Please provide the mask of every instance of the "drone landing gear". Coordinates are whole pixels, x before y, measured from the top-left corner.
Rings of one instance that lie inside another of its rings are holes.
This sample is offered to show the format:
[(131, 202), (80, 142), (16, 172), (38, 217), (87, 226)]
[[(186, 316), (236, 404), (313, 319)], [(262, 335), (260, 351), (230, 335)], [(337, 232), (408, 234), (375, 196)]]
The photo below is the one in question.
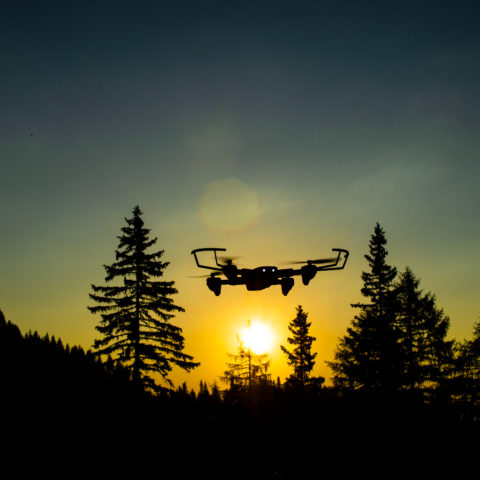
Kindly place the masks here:
[(294, 284), (294, 282), (293, 278), (287, 277), (288, 278), (283, 278), (281, 281), (281, 287), (283, 295), (286, 296), (292, 288)]
[(208, 279), (207, 277), (207, 287), (217, 296), (219, 296), (221, 292), (221, 279), (213, 277), (209, 277)]

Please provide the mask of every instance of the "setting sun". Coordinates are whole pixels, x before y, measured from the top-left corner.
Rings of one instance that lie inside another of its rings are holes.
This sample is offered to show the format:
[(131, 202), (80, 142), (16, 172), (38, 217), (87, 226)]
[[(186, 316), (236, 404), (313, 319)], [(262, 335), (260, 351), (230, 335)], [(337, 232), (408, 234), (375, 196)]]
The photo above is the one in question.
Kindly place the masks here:
[(254, 321), (240, 331), (239, 336), (244, 345), (253, 352), (257, 354), (262, 354), (270, 352), (272, 348), (274, 340), (274, 335), (272, 329), (266, 324), (258, 321)]

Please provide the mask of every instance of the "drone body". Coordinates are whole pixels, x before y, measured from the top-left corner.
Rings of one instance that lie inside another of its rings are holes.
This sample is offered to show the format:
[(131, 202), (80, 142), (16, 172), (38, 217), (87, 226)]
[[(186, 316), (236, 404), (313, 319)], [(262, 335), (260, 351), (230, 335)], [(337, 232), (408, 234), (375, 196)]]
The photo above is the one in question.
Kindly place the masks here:
[[(207, 279), (207, 286), (216, 296), (220, 295), (222, 285), (245, 285), (248, 291), (262, 290), (268, 288), (273, 285), (280, 285), (283, 295), (287, 295), (295, 283), (293, 277), (297, 275), (301, 276), (304, 285), (308, 285), (318, 271), (333, 270), (339, 270), (344, 268), (349, 254), (348, 250), (340, 249), (332, 249), (336, 253), (336, 257), (316, 260), (310, 260), (291, 263), (303, 263), (304, 265), (299, 268), (290, 268), (282, 269), (275, 266), (263, 266), (251, 269), (237, 267), (231, 258), (227, 258), (224, 264), (220, 263), (216, 253), (219, 251), (226, 251), (226, 248), (202, 248), (196, 249), (191, 252), (194, 256), (198, 267), (213, 270)], [(209, 266), (200, 264), (197, 256), (197, 252), (208, 251), (213, 252), (215, 260), (215, 266)]]

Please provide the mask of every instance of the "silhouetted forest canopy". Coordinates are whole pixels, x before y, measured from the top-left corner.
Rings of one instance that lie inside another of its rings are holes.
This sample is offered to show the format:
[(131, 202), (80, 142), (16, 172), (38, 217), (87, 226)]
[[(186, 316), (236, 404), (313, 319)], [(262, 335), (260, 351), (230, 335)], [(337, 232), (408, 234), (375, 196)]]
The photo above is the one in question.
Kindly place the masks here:
[[(284, 382), (272, 378), (270, 361), (240, 346), (238, 352), (230, 355), (223, 377), (225, 387), (201, 381), (197, 389), (189, 389), (186, 383), (176, 386), (169, 382), (157, 389), (148, 373), (155, 372), (165, 379), (172, 359), (187, 370), (197, 365), (183, 350), (182, 331), (171, 324), (172, 312), (181, 310), (168, 297), (176, 292), (172, 283), (155, 283), (147, 274), (160, 276), (167, 263), (159, 263), (160, 253), (145, 256), (146, 247), (150, 244), (136, 209), (122, 240), (127, 247), (125, 255), (117, 254), (117, 263), (107, 269), (108, 279), (118, 274), (133, 274), (119, 287), (94, 287), (93, 299), (104, 306), (100, 331), (108, 341), (96, 341), (93, 351), (65, 344), (58, 338), (33, 332), (24, 333), (0, 311), (0, 381), (2, 394), (3, 432), (8, 443), (3, 452), (5, 460), (19, 466), (25, 459), (38, 470), (112, 474), (128, 472), (164, 476), (170, 467), (177, 478), (256, 478), (269, 479), (319, 477), (328, 464), (341, 473), (380, 471), (380, 462), (389, 462), (394, 471), (430, 471), (455, 465), (457, 472), (474, 460), (480, 424), (480, 321), (473, 325), (472, 339), (460, 341), (448, 338), (450, 320), (436, 304), (435, 295), (424, 291), (410, 266), (400, 273), (388, 261), (386, 233), (377, 222), (365, 256), (369, 268), (362, 273), (362, 302), (352, 304), (355, 315), (335, 351), (335, 358), (330, 364), (333, 374), (331, 387), (310, 374), (317, 358), (307, 312), (299, 305), (289, 325), (290, 336), (281, 343), (292, 373)], [(143, 338), (139, 333), (139, 320), (152, 327)]]

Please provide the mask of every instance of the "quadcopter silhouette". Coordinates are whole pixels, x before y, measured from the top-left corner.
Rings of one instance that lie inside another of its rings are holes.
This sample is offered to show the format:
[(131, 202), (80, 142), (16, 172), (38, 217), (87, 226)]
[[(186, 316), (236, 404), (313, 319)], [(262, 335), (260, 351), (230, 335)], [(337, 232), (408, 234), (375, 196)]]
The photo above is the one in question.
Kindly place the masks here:
[[(262, 290), (274, 285), (280, 285), (283, 295), (287, 295), (294, 285), (294, 276), (300, 275), (305, 286), (315, 277), (317, 272), (322, 271), (340, 270), (344, 268), (349, 255), (348, 250), (337, 248), (331, 250), (337, 253), (335, 257), (312, 260), (288, 262), (290, 264), (305, 264), (299, 268), (279, 268), (275, 266), (262, 266), (251, 269), (237, 267), (233, 262), (237, 257), (218, 257), (216, 252), (225, 252), (226, 248), (200, 248), (192, 251), (198, 268), (212, 269), (212, 273), (200, 277), (208, 277), (206, 281), (207, 286), (216, 296), (220, 295), (222, 285), (245, 285), (248, 291)], [(203, 265), (198, 261), (197, 253), (208, 251), (213, 252), (216, 265)], [(219, 260), (225, 262), (220, 264)]]

